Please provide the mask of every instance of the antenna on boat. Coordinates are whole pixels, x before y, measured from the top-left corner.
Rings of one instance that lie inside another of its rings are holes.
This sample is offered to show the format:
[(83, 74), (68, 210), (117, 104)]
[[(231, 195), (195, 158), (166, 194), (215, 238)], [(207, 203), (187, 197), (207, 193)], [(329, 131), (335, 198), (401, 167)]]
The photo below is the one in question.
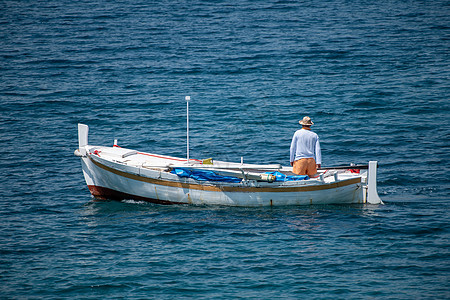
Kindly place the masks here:
[(186, 96), (185, 98), (187, 105), (187, 162), (189, 165), (189, 106), (190, 96)]

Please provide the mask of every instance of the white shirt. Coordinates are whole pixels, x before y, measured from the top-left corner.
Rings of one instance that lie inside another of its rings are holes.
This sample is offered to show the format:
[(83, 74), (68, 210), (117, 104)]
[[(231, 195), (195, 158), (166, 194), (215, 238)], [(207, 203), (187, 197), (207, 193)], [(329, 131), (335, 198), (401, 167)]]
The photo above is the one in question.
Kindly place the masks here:
[(321, 156), (321, 150), (319, 140), (319, 138), (317, 134), (310, 130), (304, 129), (300, 129), (295, 132), (291, 143), (290, 152), (290, 161), (291, 163), (297, 160), (304, 158), (314, 158), (317, 164), (321, 164), (322, 157)]

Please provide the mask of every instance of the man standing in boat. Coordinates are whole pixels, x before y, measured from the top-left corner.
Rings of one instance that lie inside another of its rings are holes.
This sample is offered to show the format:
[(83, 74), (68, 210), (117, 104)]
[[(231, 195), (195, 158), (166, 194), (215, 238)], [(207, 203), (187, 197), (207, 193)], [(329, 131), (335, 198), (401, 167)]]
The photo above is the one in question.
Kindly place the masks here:
[(300, 175), (307, 175), (312, 178), (317, 173), (317, 169), (321, 167), (321, 150), (318, 135), (310, 129), (313, 124), (314, 124), (309, 116), (306, 116), (298, 123), (302, 125), (302, 129), (296, 131), (291, 142), (290, 153), (290, 162), (293, 167), (293, 173)]

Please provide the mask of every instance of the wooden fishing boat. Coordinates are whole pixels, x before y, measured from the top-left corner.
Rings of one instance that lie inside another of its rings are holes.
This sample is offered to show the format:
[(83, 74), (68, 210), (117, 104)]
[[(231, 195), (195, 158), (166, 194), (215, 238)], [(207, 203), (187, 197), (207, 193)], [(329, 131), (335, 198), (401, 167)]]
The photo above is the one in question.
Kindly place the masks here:
[(361, 203), (380, 204), (382, 202), (377, 193), (376, 175), (377, 161), (371, 161), (367, 166), (355, 166), (321, 169), (316, 179), (305, 176), (296, 176), (292, 172), (292, 168), (276, 164), (264, 165), (224, 162), (222, 161), (186, 159), (136, 151), (119, 147), (116, 140), (112, 147), (88, 145), (88, 125), (78, 124), (79, 147), (74, 154), (81, 158), (82, 169), (86, 183), (91, 193), (95, 198), (116, 200), (131, 199), (163, 204), (227, 205), (232, 206), (270, 206), (326, 204)]

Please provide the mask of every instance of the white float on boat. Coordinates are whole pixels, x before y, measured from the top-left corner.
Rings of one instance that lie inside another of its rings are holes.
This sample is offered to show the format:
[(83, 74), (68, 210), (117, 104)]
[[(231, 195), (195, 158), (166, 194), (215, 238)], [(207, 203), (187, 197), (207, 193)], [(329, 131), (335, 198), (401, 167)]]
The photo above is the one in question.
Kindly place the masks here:
[[(88, 145), (88, 125), (78, 124), (79, 147), (74, 154), (81, 158), (82, 168), (85, 180), (91, 193), (95, 198), (117, 200), (132, 199), (164, 204), (224, 205), (233, 206), (272, 206), (357, 203), (382, 204), (378, 195), (376, 182), (377, 162), (372, 160), (366, 168), (355, 166), (340, 168), (320, 169), (318, 178), (299, 177), (292, 173), (292, 168), (276, 164), (262, 165), (205, 160), (186, 159), (142, 152), (118, 147), (116, 140), (112, 147)], [(361, 168), (360, 173), (354, 173), (351, 169)]]

